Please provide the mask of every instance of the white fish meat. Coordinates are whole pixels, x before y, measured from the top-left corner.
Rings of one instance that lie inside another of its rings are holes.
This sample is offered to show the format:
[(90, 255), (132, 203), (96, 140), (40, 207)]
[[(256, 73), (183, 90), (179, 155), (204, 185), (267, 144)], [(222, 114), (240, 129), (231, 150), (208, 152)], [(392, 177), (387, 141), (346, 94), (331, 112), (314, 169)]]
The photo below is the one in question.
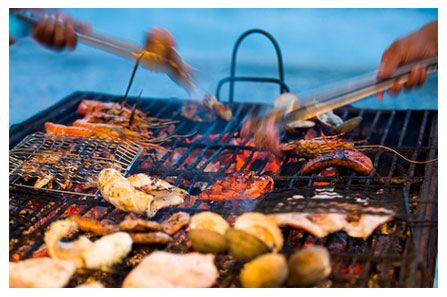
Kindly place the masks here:
[(297, 212), (293, 213), (281, 213), (269, 215), (269, 217), (273, 218), (278, 225), (283, 226), (287, 225), (295, 228), (299, 228), (304, 230), (318, 237), (324, 237), (331, 233), (336, 232), (341, 230), (346, 223), (345, 215), (333, 213), (324, 214), (318, 213), (300, 213)]
[(85, 267), (89, 269), (106, 269), (117, 263), (121, 262), (122, 259), (126, 257), (131, 250), (132, 244), (133, 242), (129, 234), (124, 232), (119, 232), (104, 236), (99, 239), (93, 243), (92, 247), (83, 252), (83, 256), (85, 263)]
[(270, 216), (281, 226), (290, 226), (296, 228), (302, 229), (312, 234), (317, 237), (324, 237), (331, 233), (340, 231), (344, 231), (351, 237), (367, 239), (374, 231), (379, 226), (392, 220), (394, 216), (394, 212), (381, 208), (368, 208), (367, 210), (378, 212), (383, 212), (386, 214), (363, 214), (359, 215), (354, 218), (342, 213), (300, 213), (296, 212), (272, 214)]
[(363, 214), (358, 221), (349, 222), (345, 225), (343, 229), (349, 236), (354, 237), (362, 238), (366, 240), (369, 236), (369, 235), (373, 233), (376, 228), (390, 221), (394, 217), (391, 215), (377, 215)]
[(156, 251), (146, 257), (139, 263), (137, 267), (128, 274), (123, 283), (123, 287), (128, 288), (200, 288), (211, 287), (215, 282), (218, 276), (218, 271), (214, 264), (214, 256), (209, 254), (205, 255), (200, 253), (176, 254), (160, 251)]
[(33, 258), (18, 262), (9, 262), (9, 288), (58, 288), (65, 287), (76, 270), (75, 264), (69, 261), (60, 260), (45, 257), (41, 258)]
[(159, 209), (180, 204), (184, 201), (184, 197), (187, 196), (186, 191), (173, 186), (165, 181), (142, 174), (138, 174), (127, 179), (119, 172), (111, 168), (101, 170), (98, 180), (98, 187), (105, 200), (122, 210), (141, 214), (145, 214), (149, 217), (153, 217)]

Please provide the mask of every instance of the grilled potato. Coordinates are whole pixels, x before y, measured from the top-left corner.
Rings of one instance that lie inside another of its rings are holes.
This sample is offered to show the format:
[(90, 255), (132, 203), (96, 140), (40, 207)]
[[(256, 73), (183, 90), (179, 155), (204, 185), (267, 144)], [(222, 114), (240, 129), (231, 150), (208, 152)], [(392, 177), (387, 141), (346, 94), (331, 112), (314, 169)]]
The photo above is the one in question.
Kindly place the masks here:
[(243, 261), (248, 261), (262, 254), (270, 252), (271, 250), (263, 241), (256, 237), (246, 232), (240, 230), (229, 228), (226, 233), (225, 237), (227, 241), (229, 250), (231, 255), (238, 260)]
[(288, 269), (286, 259), (282, 254), (270, 253), (258, 257), (250, 262), (246, 263), (243, 267), (240, 274), (240, 280), (243, 287), (248, 288), (270, 288), (279, 287), (287, 280)]
[(192, 243), (192, 247), (197, 251), (203, 253), (210, 253), (215, 254), (224, 253), (228, 249), (228, 245), (226, 240), (224, 236), (216, 232), (210, 230), (204, 229), (194, 229), (189, 231), (189, 236)]
[(306, 247), (294, 253), (290, 258), (288, 263), (289, 273), (287, 281), (287, 285), (292, 286), (311, 286), (324, 279), (331, 273), (330, 256), (326, 248), (319, 246), (312, 246), (310, 247)]

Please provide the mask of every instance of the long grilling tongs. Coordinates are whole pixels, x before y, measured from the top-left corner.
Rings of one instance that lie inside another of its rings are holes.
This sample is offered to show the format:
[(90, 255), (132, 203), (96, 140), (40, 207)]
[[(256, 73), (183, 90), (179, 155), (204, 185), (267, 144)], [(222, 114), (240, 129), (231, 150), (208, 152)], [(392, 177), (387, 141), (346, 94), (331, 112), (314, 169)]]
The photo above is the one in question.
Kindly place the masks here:
[[(74, 33), (78, 41), (82, 43), (128, 59), (141, 61), (141, 66), (148, 68), (154, 71), (163, 72), (169, 75), (172, 80), (186, 88), (188, 90), (193, 87), (192, 80), (192, 68), (183, 61), (180, 56), (173, 47), (169, 53), (169, 57), (158, 54), (158, 53), (149, 51), (134, 43), (104, 34), (95, 32), (83, 33), (76, 31)], [(33, 26), (34, 26), (38, 23), (40, 16), (28, 10), (20, 10), (13, 13), (17, 16), (18, 20), (19, 19)]]
[(428, 75), (437, 72), (438, 64), (438, 56), (407, 65), (398, 68), (389, 78), (382, 80), (377, 79), (375, 73), (367, 77), (355, 78), (351, 79), (340, 87), (332, 89), (328, 91), (319, 93), (302, 100), (306, 103), (285, 115), (277, 111), (277, 118), (284, 116), (283, 121), (296, 120), (304, 120), (312, 118), (318, 114), (328, 112), (336, 108), (344, 106), (360, 100), (372, 95), (388, 90), (393, 84), (396, 79), (402, 84), (408, 81), (411, 70), (414, 66), (424, 66), (428, 68)]

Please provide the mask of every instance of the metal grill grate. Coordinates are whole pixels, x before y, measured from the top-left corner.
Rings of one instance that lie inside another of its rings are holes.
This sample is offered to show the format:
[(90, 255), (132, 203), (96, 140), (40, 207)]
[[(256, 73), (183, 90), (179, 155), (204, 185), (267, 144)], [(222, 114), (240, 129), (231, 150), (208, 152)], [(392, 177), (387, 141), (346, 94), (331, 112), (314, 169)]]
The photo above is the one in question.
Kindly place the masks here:
[(61, 193), (95, 197), (97, 193), (96, 184), (97, 176), (102, 169), (112, 167), (126, 174), (142, 151), (142, 147), (134, 143), (100, 139), (72, 137), (49, 135), (38, 132), (27, 137), (9, 152), (9, 172), (10, 184), (17, 186)]

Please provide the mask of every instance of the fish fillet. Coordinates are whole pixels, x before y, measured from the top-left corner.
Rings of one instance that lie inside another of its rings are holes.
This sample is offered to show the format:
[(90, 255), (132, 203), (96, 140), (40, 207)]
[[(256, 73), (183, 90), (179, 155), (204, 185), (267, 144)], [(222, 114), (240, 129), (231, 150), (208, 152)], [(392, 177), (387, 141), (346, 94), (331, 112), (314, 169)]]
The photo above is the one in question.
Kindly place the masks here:
[(58, 288), (65, 287), (76, 270), (75, 264), (69, 261), (60, 260), (45, 257), (41, 258), (33, 258), (18, 262), (9, 262), (9, 284), (10, 288)]
[(212, 287), (218, 276), (218, 272), (214, 264), (214, 256), (200, 254), (195, 252), (186, 254), (176, 254), (160, 251), (156, 251), (143, 259), (136, 268), (128, 274), (123, 283), (123, 287), (128, 288), (191, 288)]

